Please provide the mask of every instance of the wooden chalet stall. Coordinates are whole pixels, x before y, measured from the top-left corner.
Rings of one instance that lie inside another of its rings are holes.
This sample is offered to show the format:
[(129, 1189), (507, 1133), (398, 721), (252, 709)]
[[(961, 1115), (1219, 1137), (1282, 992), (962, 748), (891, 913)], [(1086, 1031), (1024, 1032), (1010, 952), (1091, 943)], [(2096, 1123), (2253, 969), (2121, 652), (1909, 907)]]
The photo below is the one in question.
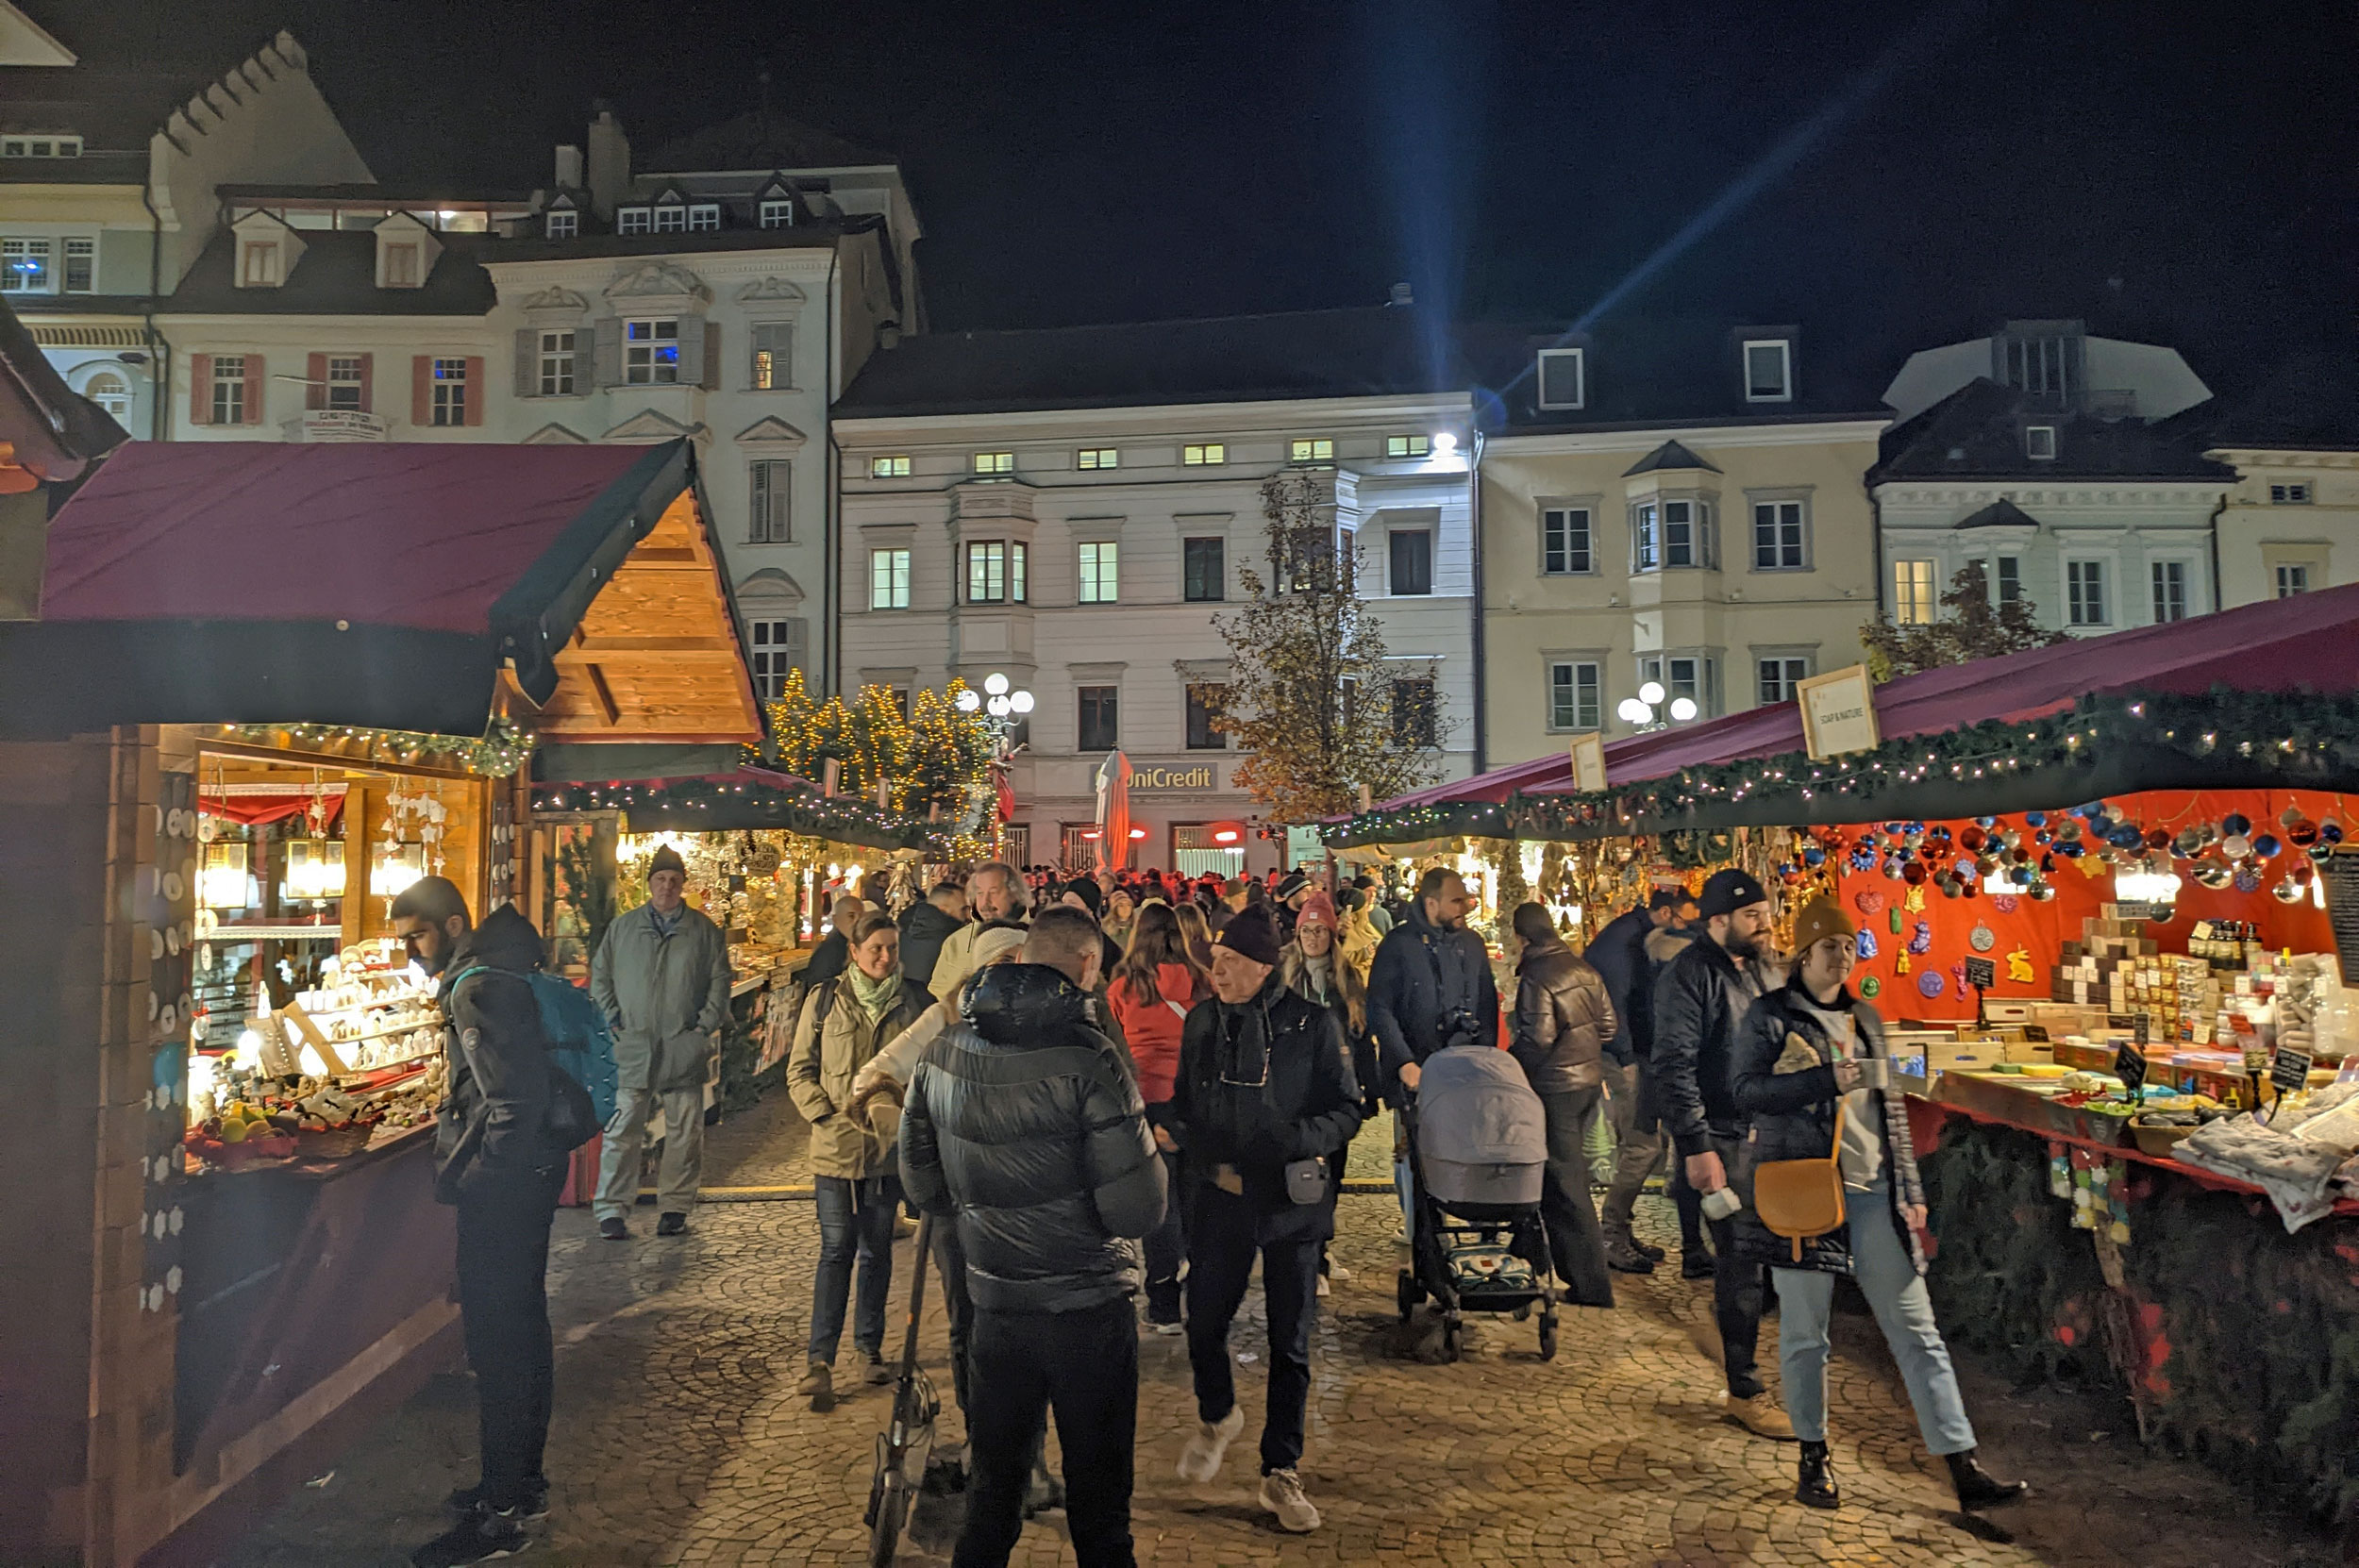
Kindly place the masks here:
[[(606, 747), (623, 768), (640, 748), (738, 747), (761, 738), (761, 719), (696, 496), (691, 448), (234, 443), (125, 446), (59, 509), (48, 528), (38, 620), (0, 626), (0, 860), (12, 871), (0, 953), (11, 1003), (0, 1026), (0, 1097), (15, 1123), (0, 1262), (11, 1328), (0, 1343), (0, 1451), (12, 1455), (14, 1501), (0, 1507), (0, 1561), (198, 1562), (294, 1481), (329, 1467), (336, 1443), (459, 1356), (449, 1211), (431, 1201), (431, 1114), (442, 1052), (433, 1004), (387, 939), (391, 896), (420, 874), (450, 876), (480, 912), (512, 896), (527, 908), (548, 869), (530, 854), (528, 757), (534, 747)], [(298, 1128), (235, 1115), (295, 1077)]]

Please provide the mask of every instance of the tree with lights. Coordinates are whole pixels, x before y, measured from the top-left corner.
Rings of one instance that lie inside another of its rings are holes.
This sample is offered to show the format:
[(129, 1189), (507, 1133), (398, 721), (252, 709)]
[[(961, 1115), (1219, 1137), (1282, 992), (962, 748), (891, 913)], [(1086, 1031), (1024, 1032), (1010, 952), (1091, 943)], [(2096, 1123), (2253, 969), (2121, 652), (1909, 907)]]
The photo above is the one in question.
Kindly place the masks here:
[(1262, 489), (1268, 531), (1268, 576), (1241, 565), (1244, 608), (1213, 622), (1229, 646), (1231, 675), (1219, 698), (1219, 721), (1246, 755), (1232, 776), (1273, 818), (1297, 823), (1354, 809), (1363, 785), (1379, 800), (1404, 792), (1438, 776), (1439, 747), (1451, 728), (1439, 706), (1435, 669), (1398, 666), (1389, 660), (1380, 621), (1357, 592), (1358, 551), (1339, 541), (1330, 476), (1291, 471), (1270, 476)]
[(768, 712), (780, 767), (807, 778), (820, 778), (828, 759), (838, 763), (840, 792), (874, 801), (882, 780), (889, 808), (911, 814), (958, 820), (987, 783), (995, 744), (991, 726), (980, 714), (962, 711), (957, 704), (965, 683), (954, 678), (945, 691), (922, 690), (914, 693), (906, 716), (893, 688), (865, 685), (849, 705), (837, 695), (819, 702), (807, 691), (800, 670), (792, 670)]
[(2065, 631), (2044, 629), (2035, 623), (2033, 601), (2021, 596), (1993, 606), (1984, 565), (1978, 560), (1962, 567), (1939, 600), (1947, 614), (1930, 624), (1901, 626), (1882, 619), (1863, 626), (1861, 636), (1872, 678), (1880, 682), (1899, 676), (2060, 643), (2069, 639)]

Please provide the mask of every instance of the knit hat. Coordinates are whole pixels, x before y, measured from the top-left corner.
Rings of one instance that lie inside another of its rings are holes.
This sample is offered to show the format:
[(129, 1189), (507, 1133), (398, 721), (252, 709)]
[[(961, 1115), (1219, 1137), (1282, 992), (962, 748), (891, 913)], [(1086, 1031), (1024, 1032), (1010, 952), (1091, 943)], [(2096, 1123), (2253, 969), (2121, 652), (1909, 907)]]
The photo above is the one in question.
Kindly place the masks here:
[(1072, 894), (1080, 900), (1087, 912), (1096, 917), (1101, 914), (1104, 907), (1104, 892), (1096, 881), (1085, 877), (1072, 879), (1059, 890), (1061, 894)]
[(1231, 918), (1214, 940), (1213, 946), (1229, 948), (1260, 964), (1275, 968), (1280, 962), (1280, 947), (1274, 930), (1264, 916), (1257, 909), (1249, 908)]
[(686, 868), (682, 859), (676, 849), (667, 843), (659, 846), (651, 858), (646, 875), (650, 880), (657, 874), (665, 871), (678, 872), (685, 876)]
[(1309, 885), (1309, 878), (1297, 871), (1287, 875), (1278, 885), (1275, 891), (1276, 897), (1281, 903), (1289, 899)]
[(1701, 917), (1708, 919), (1716, 915), (1727, 915), (1750, 905), (1767, 902), (1769, 896), (1755, 878), (1740, 869), (1729, 868), (1714, 874), (1706, 882), (1698, 901)]
[(970, 950), (975, 969), (979, 970), (999, 961), (1008, 954), (1020, 949), (1027, 940), (1028, 933), (1018, 926), (995, 924), (985, 927), (978, 933)]
[(1810, 901), (1802, 908), (1796, 919), (1793, 950), (1797, 956), (1806, 953), (1820, 941), (1831, 936), (1852, 937), (1857, 927), (1837, 902), (1822, 896)]
[(1304, 926), (1321, 925), (1332, 931), (1338, 927), (1337, 911), (1333, 901), (1324, 891), (1313, 893), (1304, 903), (1297, 913), (1297, 928)]

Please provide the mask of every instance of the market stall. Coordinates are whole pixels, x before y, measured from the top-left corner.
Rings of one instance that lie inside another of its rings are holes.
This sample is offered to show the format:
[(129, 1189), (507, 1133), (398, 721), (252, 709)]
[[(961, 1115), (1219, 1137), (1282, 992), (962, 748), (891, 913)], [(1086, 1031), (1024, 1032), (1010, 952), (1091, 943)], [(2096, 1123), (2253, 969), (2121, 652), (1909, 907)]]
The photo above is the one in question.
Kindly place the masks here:
[(391, 898), (419, 875), (451, 876), (479, 911), (537, 891), (525, 761), (534, 747), (744, 747), (763, 734), (724, 585), (695, 503), (692, 452), (678, 442), (653, 447), (130, 445), (110, 457), (50, 522), (38, 620), (0, 626), (0, 851), (42, 887), (13, 927), (8, 1093), (32, 1110), (16, 1152), (36, 1179), (0, 1254), (40, 1259), (48, 1279), (7, 1349), (8, 1384), (33, 1393), (0, 1405), (0, 1448), (59, 1458), (39, 1479), (39, 1514), (0, 1549), (93, 1564), (197, 1560), (298, 1475), (316, 1474), (328, 1444), (457, 1356), (449, 1211), (431, 1202), (431, 1125), (442, 1047), (430, 993), (388, 935)]

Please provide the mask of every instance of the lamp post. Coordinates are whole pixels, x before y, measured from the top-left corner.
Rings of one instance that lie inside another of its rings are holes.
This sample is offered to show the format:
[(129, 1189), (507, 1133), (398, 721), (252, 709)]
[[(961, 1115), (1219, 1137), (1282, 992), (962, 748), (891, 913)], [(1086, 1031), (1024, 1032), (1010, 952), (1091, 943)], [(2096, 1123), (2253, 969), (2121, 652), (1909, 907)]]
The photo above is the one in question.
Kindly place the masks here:
[(1642, 684), (1636, 696), (1625, 699), (1617, 706), (1617, 715), (1640, 733), (1651, 732), (1695, 720), (1699, 715), (1699, 707), (1694, 699), (1683, 695), (1670, 699), (1665, 708), (1666, 691), (1661, 683), (1650, 680)]
[[(1016, 725), (1032, 711), (1036, 702), (1030, 691), (1013, 686), (1007, 675), (995, 670), (985, 677), (981, 693), (971, 687), (960, 691), (955, 703), (960, 711), (971, 714), (979, 710), (985, 713), (994, 746), (993, 771), (1003, 778), (1018, 748), (1012, 742)], [(991, 814), (995, 825), (991, 837), (996, 853), (1000, 842), (995, 808)]]

